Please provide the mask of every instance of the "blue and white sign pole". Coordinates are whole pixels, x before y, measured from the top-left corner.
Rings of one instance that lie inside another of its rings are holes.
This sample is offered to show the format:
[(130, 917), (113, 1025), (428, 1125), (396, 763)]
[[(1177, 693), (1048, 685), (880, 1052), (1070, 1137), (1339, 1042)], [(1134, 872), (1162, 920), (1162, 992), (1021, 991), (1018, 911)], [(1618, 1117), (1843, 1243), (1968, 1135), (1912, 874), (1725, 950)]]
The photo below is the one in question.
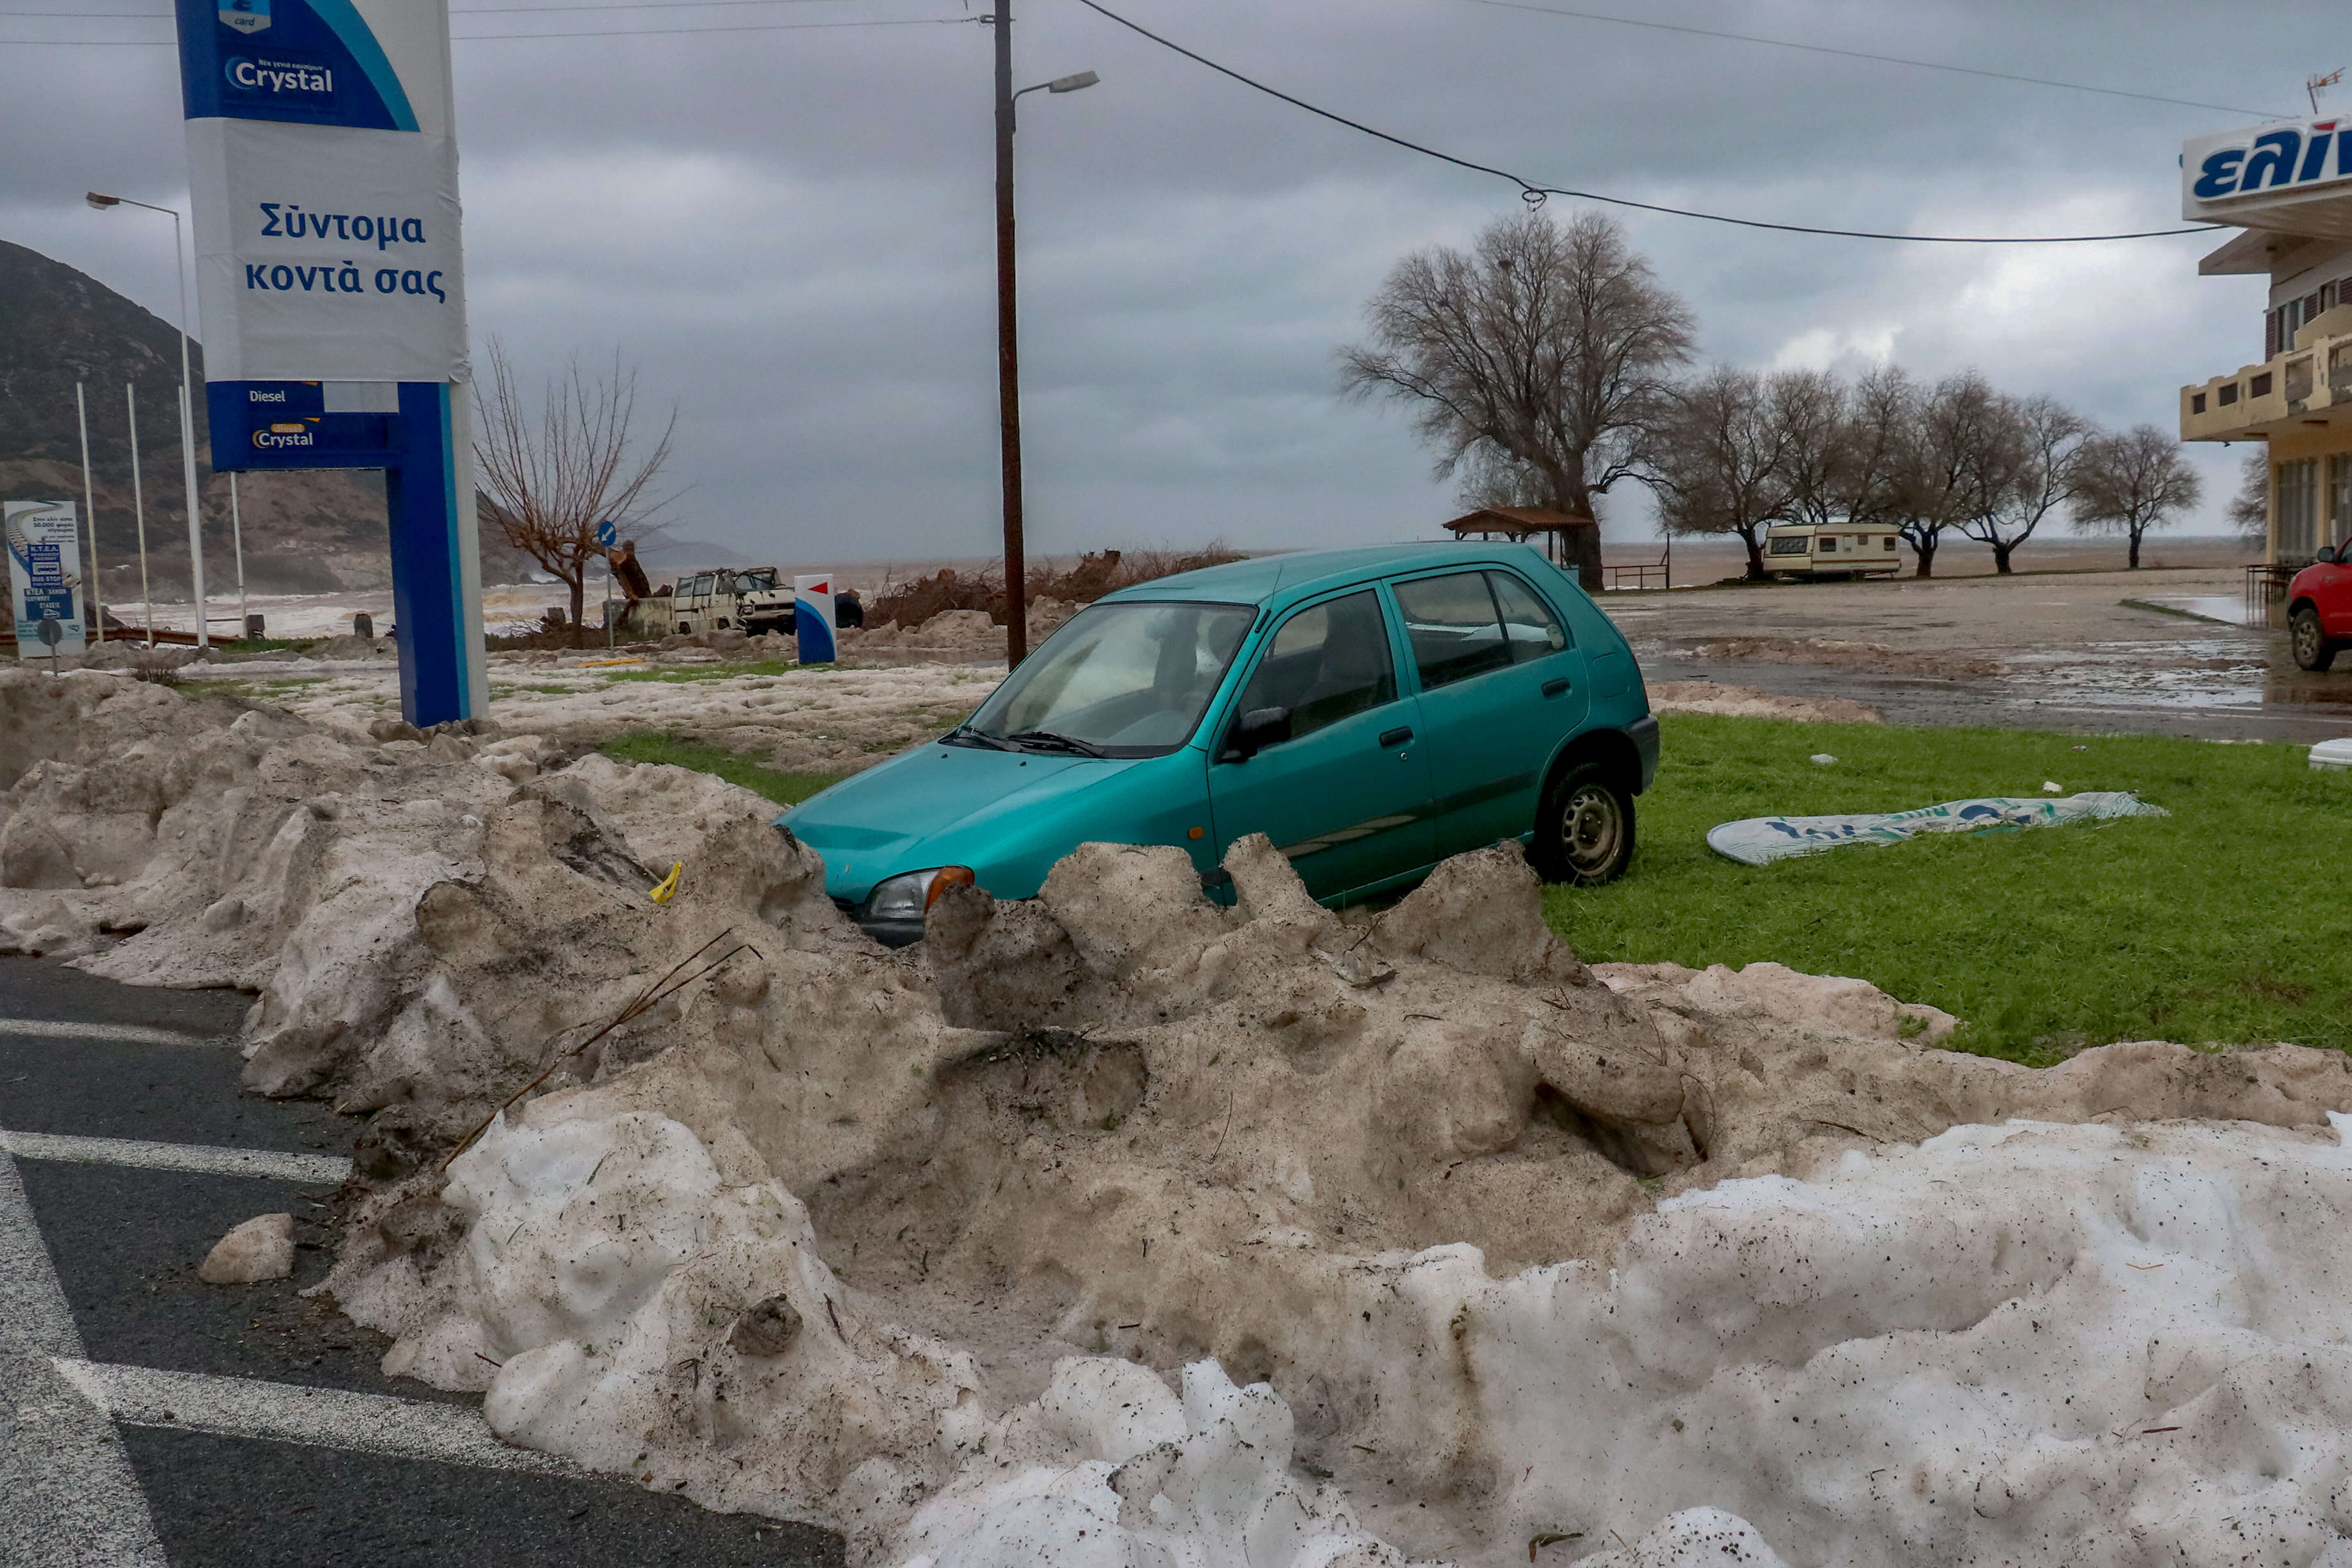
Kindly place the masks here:
[[(607, 566), (607, 586), (604, 600), (604, 617), (607, 632), (609, 648), (616, 644), (616, 628), (613, 610), (614, 576), (609, 553), (605, 558)], [(609, 552), (616, 545), (619, 536), (617, 524), (610, 519), (596, 522), (593, 537), (599, 549)]]
[(420, 726), (488, 712), (470, 428), (470, 392), (446, 0), (176, 0), (214, 468), (385, 469), (404, 716)]

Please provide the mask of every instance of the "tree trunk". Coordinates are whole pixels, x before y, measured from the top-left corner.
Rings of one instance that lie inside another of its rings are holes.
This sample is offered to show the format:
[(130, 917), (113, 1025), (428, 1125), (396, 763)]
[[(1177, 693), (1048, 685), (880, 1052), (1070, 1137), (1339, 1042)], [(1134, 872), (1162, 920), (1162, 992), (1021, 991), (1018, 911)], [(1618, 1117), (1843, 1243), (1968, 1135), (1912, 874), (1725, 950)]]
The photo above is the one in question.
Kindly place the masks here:
[(572, 643), (575, 647), (583, 646), (582, 620), (584, 605), (584, 569), (575, 571), (574, 574), (565, 579), (569, 589)]
[(1746, 549), (1747, 555), (1746, 578), (1751, 582), (1763, 582), (1767, 577), (1762, 544), (1757, 531), (1752, 528), (1742, 528), (1737, 531)]
[(1996, 574), (2012, 574), (2011, 553), (2016, 546), (2014, 542), (1994, 541), (1992, 544), (1996, 564)]
[(2136, 528), (2129, 531), (2128, 551), (2128, 568), (2136, 570), (2140, 567), (2140, 557), (2143, 531)]
[[(1571, 571), (1586, 593), (1599, 595), (1605, 587), (1599, 528), (1589, 531), (1576, 530), (1560, 536), (1563, 569)], [(1574, 479), (1561, 469), (1548, 468), (1545, 474), (1553, 496), (1553, 509), (1576, 516), (1593, 516), (1590, 493), (1582, 485), (1580, 474)]]
[(1936, 537), (1930, 533), (1912, 542), (1917, 560), (1916, 576), (1919, 578), (1931, 578), (1933, 574), (1933, 562), (1937, 544)]

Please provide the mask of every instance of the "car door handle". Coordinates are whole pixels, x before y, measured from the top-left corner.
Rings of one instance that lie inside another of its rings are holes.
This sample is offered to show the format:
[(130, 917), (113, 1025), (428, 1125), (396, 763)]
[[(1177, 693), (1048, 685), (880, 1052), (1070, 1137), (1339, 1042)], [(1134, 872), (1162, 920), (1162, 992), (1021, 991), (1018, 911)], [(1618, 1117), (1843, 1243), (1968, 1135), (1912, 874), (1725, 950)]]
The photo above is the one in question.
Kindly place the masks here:
[(1569, 690), (1570, 683), (1566, 678), (1546, 680), (1541, 689), (1542, 696), (1548, 699), (1559, 697)]
[(1379, 738), (1379, 744), (1384, 748), (1391, 747), (1410, 742), (1412, 738), (1413, 732), (1410, 727), (1399, 727), (1383, 732)]

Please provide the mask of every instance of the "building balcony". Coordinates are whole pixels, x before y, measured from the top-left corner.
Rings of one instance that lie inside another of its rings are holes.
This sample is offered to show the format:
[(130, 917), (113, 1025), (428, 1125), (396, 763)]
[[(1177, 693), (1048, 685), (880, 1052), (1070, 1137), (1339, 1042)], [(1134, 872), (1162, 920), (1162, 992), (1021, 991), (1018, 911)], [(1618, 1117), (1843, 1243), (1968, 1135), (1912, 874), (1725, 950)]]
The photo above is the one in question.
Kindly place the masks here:
[[(2339, 327), (2335, 333), (2298, 332), (2296, 347), (2261, 363), (2242, 366), (2234, 373), (2179, 389), (2179, 429), (2183, 441), (2228, 441), (2265, 438), (2283, 432), (2336, 426), (2352, 432), (2352, 331)], [(2317, 321), (2313, 327), (2326, 329), (2337, 323)]]

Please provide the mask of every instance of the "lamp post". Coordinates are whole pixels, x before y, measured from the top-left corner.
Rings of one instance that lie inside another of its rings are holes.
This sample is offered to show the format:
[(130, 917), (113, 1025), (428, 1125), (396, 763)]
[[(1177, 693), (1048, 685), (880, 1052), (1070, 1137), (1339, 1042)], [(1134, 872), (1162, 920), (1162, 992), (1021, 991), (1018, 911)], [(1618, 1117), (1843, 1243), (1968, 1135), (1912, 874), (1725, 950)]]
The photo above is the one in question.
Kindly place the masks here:
[(1090, 69), (1014, 91), (1012, 86), (1011, 0), (998, 0), (994, 13), (981, 19), (994, 27), (996, 202), (999, 364), (1003, 550), (1006, 580), (1008, 668), (1019, 665), (1027, 654), (1025, 582), (1017, 335), (1013, 149), (1016, 99), (1037, 89), (1060, 94), (1096, 85), (1100, 78)]
[[(180, 310), (179, 329), (183, 375), (180, 411), (184, 489), (191, 552), (192, 585), (195, 609), (197, 647), (202, 650), (209, 647), (206, 597), (200, 514), (197, 494), (188, 329), (188, 305), (180, 215), (175, 209), (94, 192), (86, 193), (86, 203), (100, 212), (124, 205), (166, 215), (173, 221), (175, 272), (178, 278)], [(150, 610), (151, 638), (153, 620)]]

